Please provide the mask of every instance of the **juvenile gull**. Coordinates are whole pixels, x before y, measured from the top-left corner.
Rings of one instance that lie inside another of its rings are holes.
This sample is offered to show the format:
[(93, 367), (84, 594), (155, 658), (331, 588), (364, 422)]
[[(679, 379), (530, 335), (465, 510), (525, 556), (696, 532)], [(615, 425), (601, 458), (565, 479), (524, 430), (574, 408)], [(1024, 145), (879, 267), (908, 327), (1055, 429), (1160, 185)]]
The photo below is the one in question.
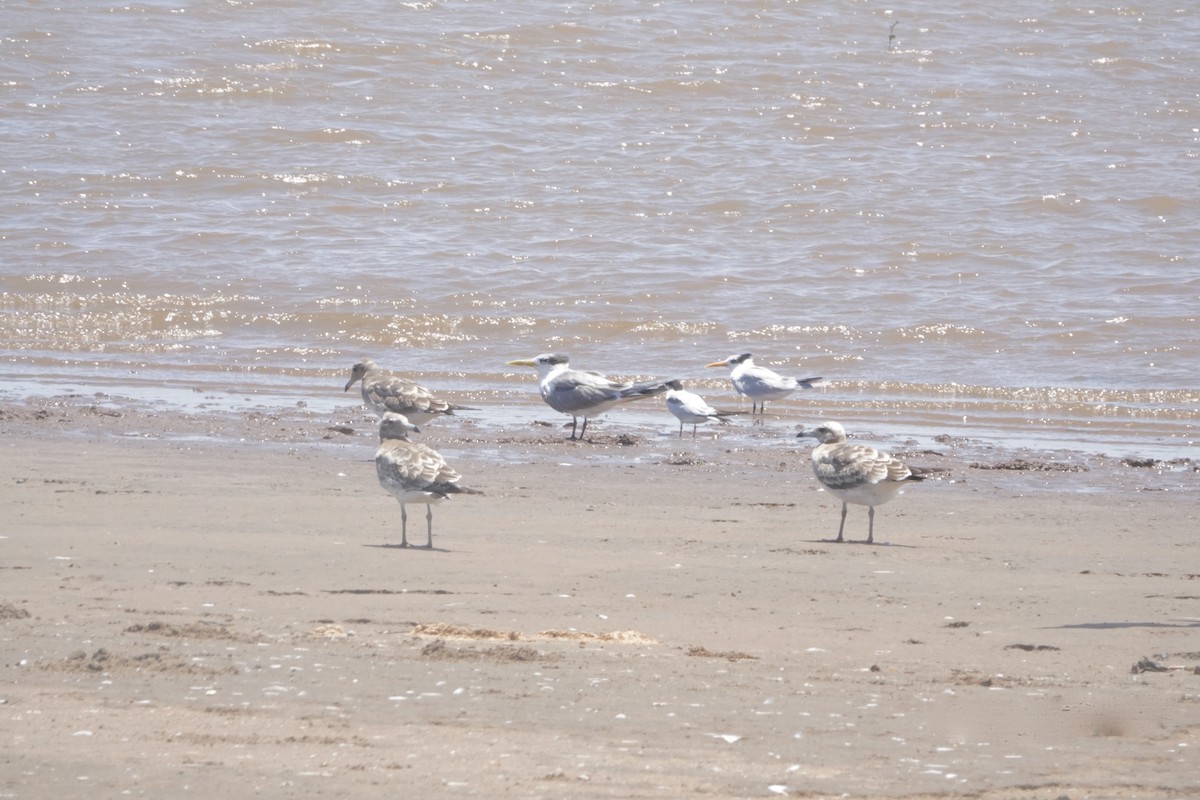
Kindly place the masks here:
[[(665, 382), (654, 381), (635, 384), (613, 381), (598, 372), (570, 369), (568, 356), (559, 354), (542, 354), (534, 358), (509, 361), (506, 365), (534, 367), (538, 370), (540, 396), (552, 408), (573, 417), (571, 440), (583, 439), (589, 418), (599, 416), (618, 404), (664, 393), (668, 388)], [(576, 427), (581, 416), (584, 424), (576, 437)]]
[(873, 544), (873, 523), (876, 506), (892, 500), (908, 482), (923, 481), (928, 474), (945, 471), (937, 468), (910, 467), (895, 457), (865, 445), (848, 443), (844, 427), (836, 422), (824, 422), (810, 431), (801, 432), (796, 436), (816, 438), (819, 443), (811, 453), (813, 471), (820, 483), (842, 500), (841, 522), (836, 540), (842, 543), (848, 503), (869, 506), (869, 532), (866, 543)]
[(767, 368), (755, 365), (749, 352), (705, 365), (710, 368), (727, 366), (732, 368), (730, 379), (737, 393), (750, 398), (752, 402), (752, 412), (765, 413), (765, 403), (769, 400), (781, 399), (800, 389), (812, 389), (824, 379), (820, 377), (800, 379), (782, 376)]
[(482, 494), (478, 491), (457, 485), (461, 475), (449, 466), (440, 454), (428, 446), (410, 441), (407, 432), (418, 430), (404, 415), (387, 411), (382, 416), (380, 423), (380, 444), (375, 455), (377, 474), (381, 486), (399, 501), (402, 512), (402, 540), (399, 547), (409, 547), (407, 540), (407, 520), (406, 503), (422, 503), (427, 505), (427, 541), (425, 548), (432, 549), (432, 505), (446, 499), (453, 493)]
[(679, 435), (682, 439), (685, 424), (693, 424), (693, 438), (695, 438), (698, 424), (713, 421), (728, 425), (727, 417), (741, 412), (718, 410), (709, 405), (702, 397), (684, 389), (681, 381), (673, 380), (665, 383), (669, 388), (665, 396), (666, 407), (680, 422)]
[(458, 406), (435, 396), (429, 389), (413, 381), (386, 373), (370, 359), (365, 359), (353, 365), (350, 378), (344, 387), (347, 392), (355, 382), (361, 381), (362, 400), (380, 417), (389, 412), (403, 414), (411, 423), (419, 425), (441, 416), (451, 415), (457, 410), (474, 410), (464, 406)]

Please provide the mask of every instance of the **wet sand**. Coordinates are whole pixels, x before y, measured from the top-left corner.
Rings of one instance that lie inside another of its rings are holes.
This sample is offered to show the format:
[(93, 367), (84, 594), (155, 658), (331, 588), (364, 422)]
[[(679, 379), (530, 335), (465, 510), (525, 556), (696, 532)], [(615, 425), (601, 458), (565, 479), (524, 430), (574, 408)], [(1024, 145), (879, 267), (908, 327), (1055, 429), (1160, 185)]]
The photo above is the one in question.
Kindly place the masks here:
[[(895, 797), (1068, 798), (1184, 797), (1200, 793), (1200, 544), (1194, 519), (1200, 478), (1195, 466), (1086, 459), (1086, 467), (1033, 454), (980, 452), (950, 439), (938, 450), (905, 454), (912, 462), (950, 470), (877, 510), (875, 546), (831, 543), (840, 507), (810, 475), (806, 445), (731, 448), (709, 431), (693, 441), (626, 433), (614, 413), (589, 446), (564, 442), (556, 418), (501, 434), (458, 419), (430, 423), (423, 434), (485, 496), (463, 496), (434, 508), (434, 551), (398, 548), (399, 508), (374, 480), (374, 425), (357, 409), (333, 419), (257, 414), (205, 417), (94, 405), (85, 397), (0, 406), (0, 721), (0, 796), (409, 797)], [(866, 511), (852, 506), (846, 534), (865, 537)], [(424, 542), (423, 508), (410, 508), (410, 538)]]

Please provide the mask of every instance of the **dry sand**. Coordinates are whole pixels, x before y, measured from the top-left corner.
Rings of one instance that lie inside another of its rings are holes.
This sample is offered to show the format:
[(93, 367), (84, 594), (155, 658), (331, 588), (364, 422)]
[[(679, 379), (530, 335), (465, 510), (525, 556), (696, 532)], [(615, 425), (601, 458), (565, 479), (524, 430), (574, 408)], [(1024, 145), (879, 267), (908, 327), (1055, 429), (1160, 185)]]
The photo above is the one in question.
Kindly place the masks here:
[[(462, 419), (429, 424), (424, 435), (486, 496), (462, 496), (435, 508), (434, 551), (385, 547), (398, 539), (399, 509), (373, 477), (373, 425), (357, 411), (344, 419), (208, 418), (96, 407), (80, 397), (0, 407), (0, 742), (0, 797), (772, 797), (1166, 798), (1200, 796), (1200, 547), (1195, 464), (1137, 466), (1091, 458), (1086, 472), (971, 467), (1007, 465), (951, 441), (938, 453), (912, 453), (912, 462), (950, 468), (947, 478), (915, 487), (877, 513), (877, 546), (831, 543), (840, 505), (814, 484), (804, 446), (765, 445), (787, 426), (763, 426), (764, 447), (730, 448), (720, 440), (623, 437), (616, 415), (590, 446), (564, 442), (556, 427), (487, 435)], [(851, 508), (848, 535), (865, 536), (866, 509)], [(417, 542), (424, 542), (423, 508), (409, 514)], [(1142, 658), (1173, 669), (1134, 673)]]

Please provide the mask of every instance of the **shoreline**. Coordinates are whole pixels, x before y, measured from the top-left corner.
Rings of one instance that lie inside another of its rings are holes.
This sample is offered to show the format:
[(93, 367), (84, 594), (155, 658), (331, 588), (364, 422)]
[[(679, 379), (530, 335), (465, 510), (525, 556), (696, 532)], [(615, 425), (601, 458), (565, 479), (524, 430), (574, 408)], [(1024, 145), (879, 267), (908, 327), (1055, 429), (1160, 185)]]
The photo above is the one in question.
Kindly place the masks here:
[[(1191, 457), (1200, 434), (1194, 410), (1200, 396), (1188, 389), (1125, 389), (1041, 386), (996, 386), (831, 380), (820, 388), (773, 403), (765, 421), (781, 432), (831, 418), (887, 447), (913, 440), (929, 445), (938, 437), (949, 436), (976, 444), (983, 451), (1058, 453), (1168, 461)], [(102, 375), (77, 370), (69, 383), (54, 371), (6, 373), (0, 406), (94, 403), (110, 409), (196, 416), (266, 414), (306, 424), (317, 418), (350, 419), (361, 408), (357, 390), (341, 391), (349, 371), (321, 369), (307, 363), (295, 375), (246, 372), (158, 375), (158, 364), (145, 364), (127, 374)], [(491, 435), (526, 431), (531, 423), (566, 419), (547, 409), (538, 396), (534, 375), (522, 373), (471, 375), (460, 372), (423, 373), (419, 379), (453, 402), (477, 409), (468, 417)], [(662, 437), (677, 424), (658, 401), (649, 400), (617, 408), (595, 422), (622, 427), (647, 440)], [(746, 412), (750, 406), (733, 394), (726, 375), (684, 378), (684, 384), (720, 409)], [(734, 446), (762, 446), (765, 438), (744, 432), (745, 415), (723, 431)]]
[[(1062, 473), (1063, 480), (1032, 482), (1049, 490), (1086, 491), (1090, 481), (1103, 486), (1132, 484), (1160, 490), (1183, 489), (1200, 467), (1189, 446), (1128, 445), (1116, 455), (1089, 447), (1041, 447), (1035, 439), (992, 440), (948, 432), (915, 436), (885, 417), (855, 421), (859, 415), (797, 414), (793, 408), (759, 417), (737, 415), (729, 425), (701, 425), (697, 437), (678, 435), (678, 422), (653, 399), (611, 411), (590, 423), (591, 442), (578, 444), (572, 456), (586, 460), (638, 458), (642, 449), (651, 458), (694, 452), (713, 458), (730, 456), (735, 463), (744, 452), (762, 449), (787, 459), (812, 448), (808, 439), (799, 444), (794, 436), (809, 422), (833, 418), (845, 424), (852, 438), (904, 457), (915, 453), (990, 476), (1006, 486), (1014, 475)], [(265, 445), (316, 446), (360, 439), (375, 442), (375, 417), (358, 400), (356, 391), (329, 409), (313, 410), (303, 400), (291, 406), (253, 405), (182, 410), (163, 402), (152, 403), (104, 393), (33, 396), (0, 401), (0, 422), (36, 434), (131, 436), (192, 442), (257, 441)], [(549, 409), (535, 395), (520, 402), (481, 407), (426, 426), (418, 436), (429, 445), (502, 462), (514, 457), (498, 444), (519, 441), (556, 441), (556, 431), (569, 429), (569, 418)], [(462, 404), (479, 401), (447, 393), (446, 398)], [(1070, 438), (1068, 430), (1053, 438)]]

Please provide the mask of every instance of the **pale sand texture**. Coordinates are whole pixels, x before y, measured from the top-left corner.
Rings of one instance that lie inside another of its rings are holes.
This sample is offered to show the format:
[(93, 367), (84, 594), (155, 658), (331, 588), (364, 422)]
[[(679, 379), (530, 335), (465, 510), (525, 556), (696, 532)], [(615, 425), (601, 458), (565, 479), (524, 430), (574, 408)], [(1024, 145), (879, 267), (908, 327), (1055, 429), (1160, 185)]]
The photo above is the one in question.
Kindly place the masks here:
[[(558, 428), (485, 436), (459, 420), (427, 425), (425, 438), (487, 496), (461, 496), (435, 508), (434, 552), (380, 547), (395, 538), (400, 510), (374, 479), (374, 423), (358, 413), (348, 416), (355, 435), (254, 415), (235, 444), (182, 438), (225, 427), (209, 420), (66, 406), (0, 409), (0, 797), (803, 797), (1164, 798), (1200, 795), (1200, 581), (1196, 467), (1012, 473), (969, 468), (948, 444), (944, 457), (913, 453), (911, 462), (951, 468), (947, 479), (913, 487), (876, 515), (877, 547), (822, 542), (836, 532), (839, 503), (818, 489), (807, 463), (808, 445), (732, 452), (712, 438), (613, 444), (619, 425), (600, 426), (597, 445), (563, 443)], [(1130, 674), (1142, 656), (1187, 670)], [(865, 537), (866, 509), (852, 506), (846, 535)]]

